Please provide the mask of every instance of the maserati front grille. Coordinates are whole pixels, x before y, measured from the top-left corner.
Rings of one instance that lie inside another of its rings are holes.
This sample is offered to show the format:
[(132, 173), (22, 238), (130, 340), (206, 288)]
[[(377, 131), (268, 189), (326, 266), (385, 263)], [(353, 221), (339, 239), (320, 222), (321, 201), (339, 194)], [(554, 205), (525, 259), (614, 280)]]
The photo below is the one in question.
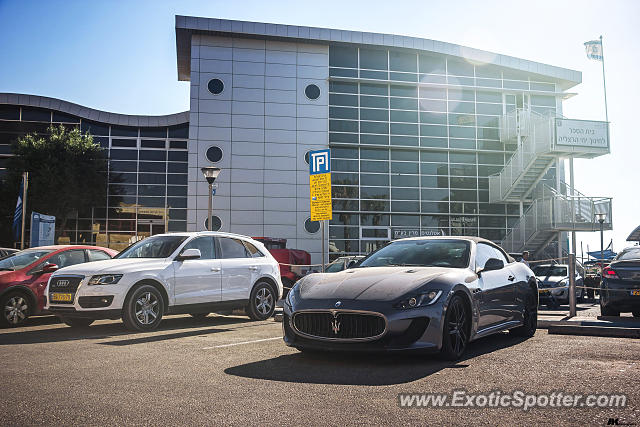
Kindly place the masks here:
[(361, 312), (332, 310), (330, 311), (305, 311), (294, 313), (292, 320), (292, 324), (296, 332), (304, 336), (336, 340), (365, 341), (379, 338), (385, 333), (386, 327), (386, 319), (380, 314), (369, 312)]

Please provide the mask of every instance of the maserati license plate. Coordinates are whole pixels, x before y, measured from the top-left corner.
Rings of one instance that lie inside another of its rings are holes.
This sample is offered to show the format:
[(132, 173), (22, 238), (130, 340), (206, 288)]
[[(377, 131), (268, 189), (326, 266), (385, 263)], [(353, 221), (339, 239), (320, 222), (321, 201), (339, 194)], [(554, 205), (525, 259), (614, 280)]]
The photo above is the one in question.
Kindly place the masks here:
[(640, 296), (640, 290), (631, 290), (631, 295), (634, 296)]
[(73, 298), (73, 293), (52, 293), (51, 296), (51, 301), (54, 302), (72, 302)]

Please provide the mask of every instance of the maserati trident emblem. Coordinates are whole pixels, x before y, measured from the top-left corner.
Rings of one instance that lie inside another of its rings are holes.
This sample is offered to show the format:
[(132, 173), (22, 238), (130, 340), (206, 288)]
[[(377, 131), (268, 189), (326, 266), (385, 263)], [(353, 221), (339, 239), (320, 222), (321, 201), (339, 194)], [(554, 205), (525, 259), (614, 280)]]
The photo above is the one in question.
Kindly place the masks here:
[(337, 335), (340, 330), (340, 327), (341, 325), (336, 316), (333, 320), (331, 323), (331, 328), (335, 336), (336, 335)]
[(335, 307), (337, 308), (340, 307), (342, 303), (340, 302), (342, 301), (338, 301), (335, 303)]

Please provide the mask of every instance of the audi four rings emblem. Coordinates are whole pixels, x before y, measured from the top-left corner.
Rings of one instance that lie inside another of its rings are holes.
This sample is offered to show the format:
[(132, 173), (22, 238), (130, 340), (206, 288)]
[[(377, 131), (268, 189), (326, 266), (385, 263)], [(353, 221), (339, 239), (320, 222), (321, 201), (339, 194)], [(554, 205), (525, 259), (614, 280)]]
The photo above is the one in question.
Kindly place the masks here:
[(59, 287), (64, 287), (68, 286), (69, 282), (69, 280), (58, 280), (56, 284), (58, 288)]

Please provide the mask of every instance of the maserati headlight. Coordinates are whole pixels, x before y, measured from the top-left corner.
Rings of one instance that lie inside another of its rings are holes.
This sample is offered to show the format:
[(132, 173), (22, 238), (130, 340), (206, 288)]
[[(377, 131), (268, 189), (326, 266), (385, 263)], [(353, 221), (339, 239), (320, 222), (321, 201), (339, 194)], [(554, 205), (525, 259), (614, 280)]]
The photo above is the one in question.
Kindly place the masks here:
[(292, 286), (292, 287), (289, 291), (285, 300), (285, 302), (289, 308), (290, 309), (292, 309), (295, 298), (294, 294), (297, 289), (297, 288), (299, 281)]
[(423, 306), (427, 306), (435, 303), (439, 298), (442, 294), (442, 290), (430, 290), (430, 291), (423, 293), (417, 295), (401, 301), (395, 304), (394, 307), (400, 309), (409, 309)]
[(121, 274), (104, 274), (102, 275), (96, 275), (92, 276), (87, 285), (108, 285), (117, 284), (123, 275)]

